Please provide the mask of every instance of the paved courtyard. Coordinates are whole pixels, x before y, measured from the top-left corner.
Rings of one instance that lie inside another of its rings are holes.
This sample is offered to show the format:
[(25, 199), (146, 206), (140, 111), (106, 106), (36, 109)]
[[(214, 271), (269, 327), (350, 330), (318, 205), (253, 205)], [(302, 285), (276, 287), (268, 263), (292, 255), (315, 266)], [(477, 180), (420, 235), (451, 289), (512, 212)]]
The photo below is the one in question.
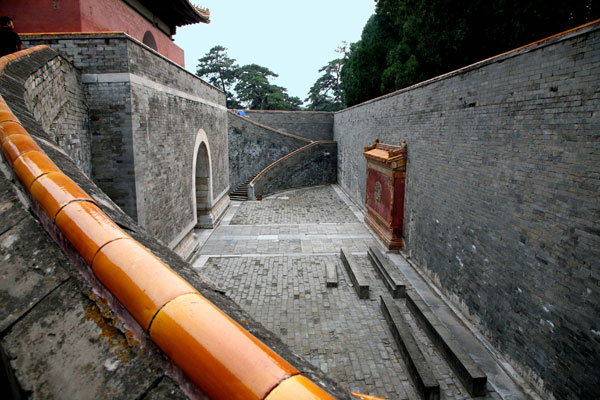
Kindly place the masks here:
[[(200, 232), (203, 244), (193, 263), (195, 268), (218, 285), (233, 299), (266, 327), (279, 335), (290, 347), (350, 390), (390, 399), (413, 399), (418, 397), (379, 307), (379, 296), (388, 292), (367, 258), (367, 247), (380, 245), (363, 223), (363, 215), (336, 185), (287, 191), (267, 198), (262, 201), (234, 202), (220, 226), (213, 230)], [(395, 300), (416, 334), (419, 344), (436, 369), (434, 373), (440, 384), (442, 399), (464, 399), (470, 397), (426, 337), (414, 323), (402, 300)], [(354, 290), (339, 256), (341, 246), (350, 249), (371, 285), (370, 300), (360, 300)], [(337, 287), (326, 287), (326, 268), (327, 264), (336, 266), (339, 283)], [(496, 397), (493, 391), (487, 398)]]

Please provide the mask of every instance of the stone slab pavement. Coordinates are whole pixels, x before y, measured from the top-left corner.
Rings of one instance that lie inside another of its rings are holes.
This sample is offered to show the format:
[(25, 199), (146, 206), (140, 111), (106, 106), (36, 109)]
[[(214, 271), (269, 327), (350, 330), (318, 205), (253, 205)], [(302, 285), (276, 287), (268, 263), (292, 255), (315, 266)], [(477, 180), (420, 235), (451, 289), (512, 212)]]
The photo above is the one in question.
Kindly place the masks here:
[[(238, 304), (269, 329), (279, 335), (293, 351), (303, 356), (350, 390), (390, 399), (415, 399), (417, 395), (379, 307), (379, 295), (385, 293), (386, 288), (367, 258), (368, 246), (378, 246), (385, 251), (363, 222), (363, 214), (336, 185), (293, 190), (270, 196), (262, 201), (234, 202), (220, 226), (212, 230), (197, 232), (202, 245), (193, 262), (194, 268), (225, 291)], [(396, 302), (409, 322), (423, 351), (434, 366), (434, 373), (440, 384), (442, 399), (466, 399), (471, 398), (423, 332), (417, 326), (400, 298)], [(350, 249), (371, 285), (370, 300), (359, 300), (339, 256), (341, 246)], [(327, 287), (327, 264), (336, 266), (339, 282), (338, 287)], [(491, 385), (487, 398), (501, 398)]]

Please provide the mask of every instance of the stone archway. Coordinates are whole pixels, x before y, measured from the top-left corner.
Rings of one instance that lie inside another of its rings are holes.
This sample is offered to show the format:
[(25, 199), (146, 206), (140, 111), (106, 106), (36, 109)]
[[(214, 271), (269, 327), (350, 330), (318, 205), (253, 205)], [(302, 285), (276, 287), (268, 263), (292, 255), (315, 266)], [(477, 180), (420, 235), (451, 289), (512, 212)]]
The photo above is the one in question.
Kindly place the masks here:
[(194, 217), (196, 228), (212, 228), (212, 219), (210, 215), (212, 204), (212, 174), (210, 148), (206, 134), (201, 128), (197, 133), (194, 147), (192, 192), (194, 208)]

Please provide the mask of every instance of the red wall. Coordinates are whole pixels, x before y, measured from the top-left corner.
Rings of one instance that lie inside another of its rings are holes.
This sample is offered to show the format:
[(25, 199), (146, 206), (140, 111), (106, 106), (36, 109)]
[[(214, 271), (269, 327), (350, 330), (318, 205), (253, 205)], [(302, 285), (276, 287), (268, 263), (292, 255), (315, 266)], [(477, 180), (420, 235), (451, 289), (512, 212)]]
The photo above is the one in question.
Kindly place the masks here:
[(159, 52), (184, 67), (184, 53), (182, 49), (175, 45), (167, 35), (155, 27), (143, 17), (126, 4), (120, 0), (80, 0), (81, 10), (82, 31), (123, 31), (142, 43), (145, 32), (150, 31), (154, 37)]
[(14, 18), (15, 31), (19, 33), (60, 32), (81, 32), (81, 21), (79, 7), (79, 0), (9, 0), (0, 2), (0, 14)]
[[(14, 1), (8, 0), (0, 3), (0, 15), (7, 15), (15, 19), (15, 31), (20, 33), (117, 31), (125, 32), (142, 43), (146, 30), (151, 32), (157, 44), (158, 52), (184, 67), (184, 51), (173, 43), (170, 38), (131, 8), (120, 0), (20, 0)], [(58, 5), (56, 10), (54, 4)]]

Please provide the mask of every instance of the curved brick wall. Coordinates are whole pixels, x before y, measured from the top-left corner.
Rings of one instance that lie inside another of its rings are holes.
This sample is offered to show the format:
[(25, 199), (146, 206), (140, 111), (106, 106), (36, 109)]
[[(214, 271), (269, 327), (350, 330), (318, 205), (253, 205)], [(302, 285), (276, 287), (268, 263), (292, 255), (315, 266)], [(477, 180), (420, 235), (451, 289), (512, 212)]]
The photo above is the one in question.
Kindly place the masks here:
[(307, 145), (283, 157), (262, 170), (251, 182), (249, 186), (249, 197), (255, 200), (257, 195), (265, 196), (288, 189), (336, 183), (337, 143), (333, 141), (319, 141)]
[(309, 139), (279, 131), (268, 126), (261, 124), (240, 116), (230, 111), (228, 115), (228, 126), (229, 178), (232, 191), (236, 189), (240, 184), (253, 177), (272, 163), (295, 150), (311, 142)]
[[(103, 196), (91, 182), (78, 176), (79, 184), (61, 170), (66, 166), (70, 174), (79, 175), (77, 169), (69, 166), (69, 159), (58, 154), (48, 137), (25, 106), (20, 92), (3, 87), (0, 99), (0, 138), (4, 157), (32, 200), (32, 207), (50, 234), (80, 268), (82, 275), (108, 297), (110, 306), (116, 307), (140, 340), (146, 335), (209, 397), (238, 399), (333, 398), (324, 391), (221, 310), (214, 304), (227, 304), (227, 299), (205, 288), (201, 294), (198, 285), (192, 285), (137, 240), (148, 241), (137, 233), (134, 225)], [(48, 49), (35, 47), (3, 58), (0, 62), (0, 81), (8, 73), (13, 80), (15, 71), (23, 71), (23, 65), (46, 61)], [(328, 389), (338, 397), (348, 396), (331, 385)], [(263, 337), (269, 337), (256, 326), (254, 331)], [(104, 362), (105, 369), (114, 370), (113, 364)], [(182, 267), (176, 257), (172, 266)], [(316, 375), (303, 365), (308, 375)], [(187, 275), (188, 266), (179, 271)]]
[(600, 318), (600, 248), (599, 149), (600, 24), (596, 24), (511, 52), (335, 114), (335, 138), (338, 142), (338, 183), (361, 205), (364, 201), (366, 164), (362, 149), (378, 136), (382, 143), (397, 144), (407, 140), (408, 154), (404, 236), (408, 254), (464, 312), (468, 313), (486, 335), (529, 379), (558, 398), (596, 398), (600, 384)]
[(245, 110), (247, 118), (259, 123), (281, 131), (290, 133), (312, 140), (329, 140), (333, 139), (333, 126), (334, 112), (304, 111), (282, 111), (260, 110)]

